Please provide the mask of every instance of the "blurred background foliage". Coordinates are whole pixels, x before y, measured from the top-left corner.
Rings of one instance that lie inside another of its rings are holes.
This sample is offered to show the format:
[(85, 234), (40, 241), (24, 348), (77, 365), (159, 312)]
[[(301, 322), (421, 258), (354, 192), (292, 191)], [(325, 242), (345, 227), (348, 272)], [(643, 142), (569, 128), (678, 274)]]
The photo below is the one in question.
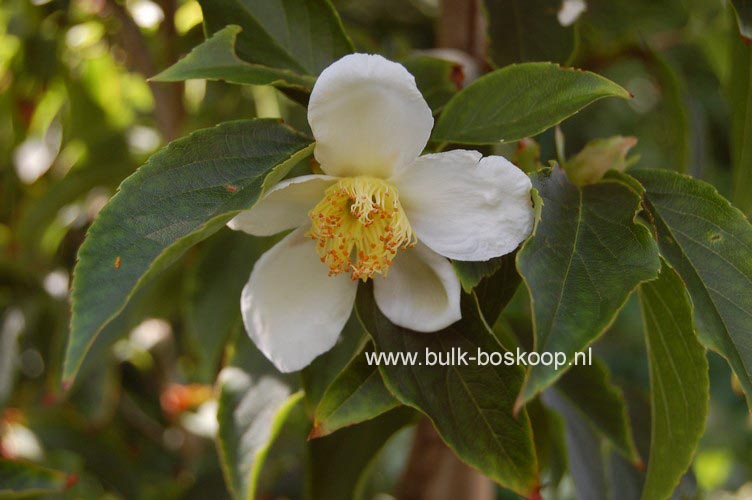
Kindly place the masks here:
[[(217, 431), (215, 378), (234, 351), (251, 350), (239, 322), (238, 295), (258, 255), (272, 243), (225, 230), (192, 250), (142, 290), (97, 341), (73, 388), (61, 388), (60, 373), (69, 320), (69, 285), (77, 251), (89, 224), (122, 180), (163, 144), (193, 130), (236, 118), (280, 116), (300, 130), (306, 130), (305, 109), (270, 87), (237, 86), (219, 82), (151, 83), (147, 80), (203, 41), (201, 8), (195, 0), (2, 0), (0, 8), (0, 457), (30, 461), (64, 473), (49, 476), (49, 490), (69, 498), (221, 498), (229, 495), (213, 440)], [(735, 135), (734, 112), (739, 105), (738, 75), (749, 74), (752, 48), (741, 41), (729, 6), (722, 0), (587, 0), (587, 10), (572, 24), (560, 23), (560, 1), (486, 1), (488, 31), (496, 34), (487, 61), (475, 61), (476, 71), (521, 61), (549, 60), (601, 73), (634, 93), (632, 101), (603, 100), (562, 124), (568, 154), (576, 153), (590, 140), (620, 134), (639, 138), (633, 150), (642, 166), (675, 169), (709, 181), (750, 213), (750, 181), (732, 183), (732, 143), (752, 139)], [(712, 498), (752, 498), (752, 434), (745, 402), (724, 361), (711, 352), (711, 402), (708, 428), (691, 472), (682, 487), (690, 498), (698, 491), (711, 492)], [(399, 60), (451, 38), (453, 21), (441, 16), (438, 0), (335, 0), (335, 4), (357, 48)], [(632, 299), (611, 329), (595, 346), (628, 397), (638, 444), (650, 417), (645, 407), (648, 383), (638, 306)], [(305, 425), (291, 423), (275, 441), (261, 475), (261, 497), (300, 496), (305, 481), (304, 454), (320, 477), (344, 477), (349, 454), (325, 464), (315, 457), (342, 454), (342, 449), (304, 443)], [(379, 455), (360, 485), (364, 495), (393, 491), (410, 445), (410, 428), (396, 434)], [(308, 402), (291, 412), (290, 422), (304, 422), (316, 398), (353, 351), (350, 344), (290, 381), (291, 387), (306, 385)], [(519, 291), (497, 328), (530, 329), (527, 296)], [(553, 130), (539, 137), (543, 162), (556, 156)], [(498, 151), (521, 162), (523, 147), (507, 144)], [(573, 496), (571, 477), (558, 489), (562, 499)], [(504, 36), (521, 30), (525, 39)], [(471, 68), (465, 67), (464, 80), (472, 79)]]

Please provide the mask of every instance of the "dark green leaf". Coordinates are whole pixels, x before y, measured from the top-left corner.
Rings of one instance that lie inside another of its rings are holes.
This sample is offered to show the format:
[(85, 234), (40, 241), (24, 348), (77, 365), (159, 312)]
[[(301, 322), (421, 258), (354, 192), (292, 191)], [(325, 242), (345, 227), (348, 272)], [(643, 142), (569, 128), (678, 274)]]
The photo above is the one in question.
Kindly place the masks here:
[[(555, 167), (533, 175), (532, 180), (544, 202), (542, 215), (533, 237), (526, 242), (518, 253), (517, 266), (529, 290), (533, 309), (535, 332), (535, 348), (537, 352), (564, 353), (571, 363), (575, 354), (600, 336), (611, 323), (633, 290), (640, 282), (653, 278), (660, 268), (657, 246), (648, 229), (634, 220), (640, 204), (640, 194), (628, 185), (612, 177), (580, 189), (570, 182), (561, 168)], [(518, 403), (523, 405), (564, 373), (563, 369), (538, 364), (529, 369)]]
[(361, 324), (354, 313), (352, 313), (341, 334), (338, 342), (332, 349), (318, 357), (309, 365), (301, 371), (301, 380), (305, 392), (306, 408), (311, 416), (329, 386), (350, 361), (355, 353), (363, 347), (366, 341), (366, 335)]
[(489, 325), (493, 325), (503, 309), (511, 299), (518, 287), (521, 280), (515, 265), (516, 251), (515, 252), (483, 262), (453, 261), (454, 268), (458, 275), (464, 290), (469, 293), (474, 290), (479, 302), (482, 314)]
[(372, 353), (374, 348), (369, 344), (366, 348), (358, 352), (327, 389), (317, 407), (314, 413), (314, 426), (310, 437), (316, 437), (325, 436), (341, 428), (369, 420), (398, 406), (399, 403), (386, 388), (376, 365), (367, 363), (366, 353)]
[(490, 58), (495, 65), (500, 67), (515, 63), (534, 61), (546, 61), (566, 63), (573, 51), (575, 43), (574, 26), (563, 27), (558, 18), (558, 12), (562, 5), (561, 0), (483, 0), (488, 24), (489, 46)]
[(432, 111), (436, 112), (441, 109), (462, 86), (464, 79), (461, 65), (454, 62), (425, 55), (416, 55), (400, 61), (415, 78), (418, 87)]
[(243, 31), (239, 34), (235, 48), (239, 57), (245, 61), (270, 67), (288, 69), (303, 75), (315, 76), (331, 63), (354, 50), (351, 42), (345, 33), (338, 15), (329, 0), (200, 0), (207, 33), (212, 34), (229, 25), (239, 25)]
[(235, 353), (231, 365), (223, 369), (218, 378), (219, 397), (217, 418), (219, 426), (216, 440), (220, 459), (228, 488), (236, 500), (254, 499), (258, 480), (269, 448), (279, 433), (282, 426), (297, 404), (302, 404), (302, 392), (292, 394), (289, 384), (276, 375), (275, 370), (243, 333), (239, 336), (235, 345)]
[(236, 38), (242, 29), (235, 25), (230, 25), (216, 32), (204, 42), (193, 49), (187, 56), (155, 76), (150, 80), (166, 82), (193, 79), (223, 80), (231, 83), (265, 85), (274, 85), (282, 87), (295, 87), (307, 90), (311, 90), (315, 78), (308, 76), (302, 76), (290, 70), (280, 69), (246, 62), (237, 57), (235, 50)]
[(733, 6), (737, 16), (739, 31), (747, 44), (752, 44), (752, 0), (730, 0)]
[(654, 221), (662, 254), (679, 274), (686, 285), (694, 306), (694, 320), (701, 341), (725, 357), (738, 377), (752, 408), (752, 345), (749, 341), (752, 331), (752, 295), (748, 291), (752, 285), (752, 227), (742, 213), (735, 208), (710, 185), (701, 181), (669, 171), (652, 169), (630, 171), (645, 187), (646, 205)]
[(210, 240), (202, 255), (199, 264), (190, 269), (187, 281), (184, 305), (185, 333), (193, 353), (197, 358), (196, 380), (209, 384), (214, 381), (225, 344), (233, 331), (241, 326), (239, 299), (243, 287), (247, 282), (255, 262), (260, 255), (273, 244), (275, 238), (258, 239), (241, 232), (225, 229)]
[(600, 437), (580, 412), (575, 409), (567, 400), (554, 390), (548, 390), (542, 395), (546, 405), (556, 410), (564, 419), (569, 471), (574, 481), (578, 500), (601, 500), (609, 498), (606, 476), (606, 465)]
[(274, 120), (250, 120), (226, 123), (211, 129), (202, 130), (174, 142), (156, 154), (142, 167), (122, 184), (119, 191), (99, 214), (79, 252), (73, 285), (71, 330), (64, 368), (64, 379), (70, 382), (99, 332), (120, 312), (139, 285), (177, 259), (187, 248), (221, 228), (238, 211), (251, 207), (267, 188), (275, 183), (300, 159), (309, 153), (312, 141)]
[(692, 314), (692, 306), (683, 283), (674, 270), (664, 263), (658, 279), (642, 285), (639, 292), (645, 326), (645, 333), (650, 373), (652, 420), (650, 455), (642, 498), (646, 500), (669, 498), (690, 464), (696, 448), (703, 433), (708, 410), (709, 394), (708, 366), (705, 350), (695, 336)]
[(596, 359), (592, 365), (582, 365), (574, 366), (561, 377), (556, 386), (560, 394), (568, 399), (572, 406), (581, 412), (597, 431), (601, 433), (623, 454), (633, 462), (637, 462), (639, 458), (634, 442), (628, 417), (626, 404), (621, 390), (611, 383), (609, 374), (605, 365)]
[(363, 475), (379, 451), (391, 436), (414, 420), (415, 412), (407, 408), (397, 408), (376, 418), (351, 427), (344, 428), (333, 434), (309, 442), (310, 454), (309, 492), (312, 499), (349, 499), (358, 497), (357, 493)]
[[(748, 216), (752, 215), (752, 155), (752, 95), (752, 41), (745, 43), (735, 36), (731, 43), (732, 58), (731, 73), (728, 83), (728, 98), (731, 115), (731, 141), (734, 188), (732, 201)], [(747, 2), (748, 15), (752, 18), (752, 1)], [(749, 19), (750, 38), (752, 39), (752, 19)]]
[(557, 124), (589, 104), (609, 96), (628, 98), (630, 94), (618, 85), (596, 74), (580, 70), (566, 69), (550, 63), (522, 63), (508, 66), (490, 73), (478, 79), (453, 97), (447, 104), (434, 130), (433, 140), (470, 144), (485, 144), (514, 141), (537, 134)]
[(61, 491), (66, 488), (68, 477), (65, 473), (41, 467), (31, 463), (0, 458), (0, 498), (16, 498), (37, 495), (52, 494)]
[(429, 352), (447, 358), (453, 354), (456, 360), (462, 351), (469, 357), (476, 357), (479, 351), (486, 353), (500, 353), (504, 352), (483, 320), (474, 297), (462, 294), (462, 320), (444, 330), (429, 334), (407, 330), (391, 323), (380, 311), (374, 302), (372, 287), (367, 286), (360, 289), (356, 300), (358, 315), (374, 341), (377, 351), (383, 353), (417, 353), (418, 364), (381, 365), (379, 369), (387, 388), (404, 404), (418, 409), (430, 418), (441, 437), (460, 458), (502, 485), (526, 496), (538, 488), (537, 464), (533, 447), (530, 423), (526, 412), (522, 411), (515, 417), (512, 411), (513, 403), (522, 381), (522, 370), (517, 366), (479, 364), (478, 360), (466, 359), (466, 365), (457, 363), (453, 366), (428, 365), (432, 361), (423, 357)]
[(546, 484), (554, 488), (559, 484), (567, 469), (567, 451), (566, 447), (564, 422), (560, 415), (544, 406), (538, 397), (526, 405), (529, 414), (535, 439), (536, 453), (542, 472), (548, 472)]

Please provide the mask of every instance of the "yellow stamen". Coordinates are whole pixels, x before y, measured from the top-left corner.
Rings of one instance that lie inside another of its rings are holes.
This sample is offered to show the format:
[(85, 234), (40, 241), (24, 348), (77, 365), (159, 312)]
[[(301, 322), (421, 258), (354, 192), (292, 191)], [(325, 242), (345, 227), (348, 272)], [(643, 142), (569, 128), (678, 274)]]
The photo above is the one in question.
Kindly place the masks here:
[(316, 250), (322, 262), (328, 265), (330, 277), (348, 271), (353, 280), (360, 279), (364, 281), (376, 274), (386, 275), (394, 257), (399, 249), (406, 249), (415, 245), (417, 241), (399, 200), (399, 193), (392, 185), (381, 179), (363, 176), (342, 179), (327, 189), (324, 197), (309, 213), (313, 225), (307, 236), (317, 241)]

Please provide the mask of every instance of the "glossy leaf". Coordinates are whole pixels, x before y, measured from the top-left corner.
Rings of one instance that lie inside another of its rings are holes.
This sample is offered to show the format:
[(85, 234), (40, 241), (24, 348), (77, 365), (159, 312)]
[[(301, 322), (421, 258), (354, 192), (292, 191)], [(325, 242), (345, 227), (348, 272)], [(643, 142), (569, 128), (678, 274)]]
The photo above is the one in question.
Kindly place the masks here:
[(223, 80), (231, 83), (263, 85), (274, 85), (284, 87), (295, 87), (306, 90), (311, 90), (314, 81), (312, 77), (303, 76), (289, 70), (280, 69), (246, 62), (237, 57), (235, 50), (236, 38), (242, 30), (239, 26), (231, 25), (218, 31), (205, 41), (196, 47), (186, 56), (179, 61), (150, 79), (159, 82), (181, 81), (191, 79)]
[(574, 26), (562, 26), (557, 16), (562, 4), (561, 0), (483, 0), (488, 25), (489, 51), (491, 60), (495, 65), (500, 67), (515, 63), (534, 61), (548, 61), (560, 63), (566, 63), (574, 50), (575, 42)]
[(655, 225), (662, 255), (682, 278), (692, 299), (695, 323), (701, 342), (725, 357), (738, 377), (747, 396), (748, 404), (752, 405), (752, 344), (748, 341), (752, 333), (752, 294), (746, 293), (752, 285), (752, 260), (748, 257), (752, 251), (752, 226), (740, 211), (735, 208), (710, 185), (701, 181), (669, 171), (652, 169), (630, 171), (645, 187), (645, 204)]
[(386, 387), (375, 364), (368, 365), (366, 353), (372, 353), (374, 348), (370, 345), (358, 352), (327, 389), (317, 407), (314, 413), (314, 423), (310, 438), (316, 438), (330, 434), (338, 429), (369, 420), (378, 416), (400, 405)]
[(650, 373), (652, 422), (650, 455), (645, 483), (642, 496), (644, 500), (657, 500), (669, 497), (690, 465), (695, 451), (703, 432), (708, 411), (709, 395), (708, 366), (705, 349), (696, 338), (692, 317), (692, 306), (683, 283), (674, 270), (664, 263), (661, 273), (657, 280), (643, 284), (639, 293), (645, 325), (645, 333)]
[[(657, 246), (648, 229), (634, 220), (640, 205), (640, 195), (634, 187), (611, 177), (599, 183), (578, 188), (570, 182), (561, 168), (555, 167), (534, 174), (532, 180), (544, 202), (542, 214), (534, 236), (525, 243), (517, 255), (517, 266), (529, 291), (532, 304), (535, 333), (535, 350), (539, 352), (564, 353), (571, 363), (576, 352), (585, 348), (604, 332), (639, 282), (654, 278), (660, 267)], [(529, 369), (518, 403), (522, 405), (562, 375), (565, 370), (539, 364)]]
[(341, 21), (329, 0), (266, 0), (262, 2), (251, 0), (200, 0), (207, 32), (213, 34), (228, 25), (238, 25), (243, 29), (237, 38), (236, 51), (239, 57), (245, 61), (270, 67), (288, 69), (303, 75), (315, 76), (331, 63), (354, 50), (352, 44), (344, 31)]
[(400, 61), (415, 78), (417, 85), (432, 111), (436, 112), (442, 108), (455, 93), (463, 86), (464, 78), (462, 67), (458, 63), (425, 55), (416, 55)]
[(234, 357), (231, 364), (223, 369), (218, 378), (218, 405), (217, 420), (219, 425), (216, 440), (220, 459), (228, 488), (236, 500), (254, 499), (258, 480), (268, 451), (285, 421), (302, 399), (302, 393), (291, 394), (291, 389), (288, 383), (277, 375), (275, 370), (244, 334), (237, 338)]
[(453, 352), (457, 360), (460, 352), (465, 352), (468, 357), (477, 356), (479, 350), (487, 353), (504, 352), (481, 317), (474, 297), (462, 294), (462, 320), (443, 330), (429, 335), (404, 329), (393, 324), (381, 313), (375, 303), (371, 286), (361, 287), (356, 301), (358, 314), (364, 326), (373, 339), (377, 351), (384, 353), (418, 353), (418, 364), (381, 365), (379, 369), (387, 387), (401, 403), (418, 409), (429, 417), (443, 440), (464, 461), (500, 484), (521, 494), (528, 495), (538, 488), (537, 464), (533, 447), (530, 423), (525, 410), (514, 417), (512, 410), (513, 402), (522, 381), (522, 370), (517, 365), (505, 366), (479, 365), (477, 361), (466, 359), (466, 365), (457, 364), (450, 366), (429, 365), (431, 360), (422, 358), (428, 352), (448, 358)]
[(414, 421), (415, 412), (407, 408), (397, 408), (366, 422), (340, 430), (330, 435), (309, 441), (310, 458), (309, 485), (310, 499), (343, 499), (358, 498), (357, 492), (365, 473), (379, 451), (395, 433)]
[(629, 98), (629, 93), (618, 85), (596, 74), (580, 70), (566, 69), (550, 63), (525, 63), (513, 65), (491, 72), (472, 83), (452, 98), (447, 104), (434, 130), (433, 140), (466, 144), (489, 144), (499, 142), (509, 142), (536, 135), (557, 124), (589, 104), (606, 97)]
[(592, 365), (582, 365), (574, 366), (561, 377), (556, 385), (558, 392), (569, 400), (572, 406), (579, 410), (595, 429), (606, 437), (622, 454), (633, 462), (637, 462), (639, 458), (634, 442), (627, 412), (627, 408), (622, 392), (618, 387), (611, 383), (608, 371), (604, 364), (595, 359)]
[(309, 153), (311, 141), (275, 120), (247, 120), (227, 123), (214, 128), (202, 130), (174, 142), (156, 154), (142, 167), (122, 184), (119, 191), (99, 214), (79, 252), (73, 285), (71, 330), (64, 368), (64, 379), (70, 381), (75, 375), (86, 353), (102, 329), (120, 312), (139, 285), (177, 259), (187, 248), (218, 230), (236, 213), (253, 205), (268, 187), (274, 184), (300, 159)]
[(0, 458), (0, 498), (19, 498), (37, 495), (41, 495), (58, 493), (66, 488), (69, 479), (66, 473), (41, 467), (32, 463)]

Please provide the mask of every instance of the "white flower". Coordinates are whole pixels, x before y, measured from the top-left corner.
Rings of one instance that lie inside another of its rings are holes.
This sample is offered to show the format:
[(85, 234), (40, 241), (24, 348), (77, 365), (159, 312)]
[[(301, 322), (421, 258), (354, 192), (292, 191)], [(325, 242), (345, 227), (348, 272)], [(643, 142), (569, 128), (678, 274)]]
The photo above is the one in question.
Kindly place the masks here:
[(334, 345), (351, 312), (359, 280), (374, 278), (374, 295), (379, 308), (393, 323), (414, 330), (428, 332), (439, 330), (460, 319), (460, 283), (449, 260), (482, 261), (511, 252), (531, 233), (533, 222), (529, 177), (499, 155), (484, 158), (476, 151), (457, 150), (420, 156), (433, 126), (432, 113), (405, 67), (376, 55), (349, 54), (322, 71), (312, 91), (307, 116), (316, 141), (314, 154), (325, 175), (308, 175), (280, 181), (255, 207), (236, 216), (228, 226), (260, 237), (297, 228), (259, 259), (242, 293), (241, 306), (246, 331), (262, 352), (283, 372), (299, 370)]

